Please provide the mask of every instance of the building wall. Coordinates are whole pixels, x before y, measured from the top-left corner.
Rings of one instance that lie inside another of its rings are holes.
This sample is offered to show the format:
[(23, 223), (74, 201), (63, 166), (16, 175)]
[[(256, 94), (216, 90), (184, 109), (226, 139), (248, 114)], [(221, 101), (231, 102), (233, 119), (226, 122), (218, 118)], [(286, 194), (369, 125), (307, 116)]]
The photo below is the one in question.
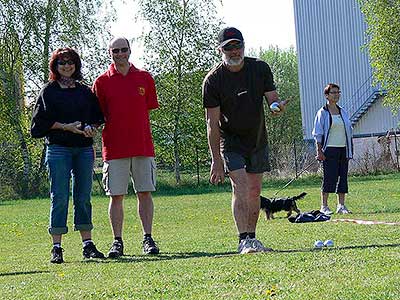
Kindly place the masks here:
[(390, 108), (385, 106), (382, 103), (383, 99), (382, 97), (377, 100), (373, 104), (363, 116), (355, 125), (353, 129), (353, 133), (355, 137), (362, 136), (368, 136), (368, 134), (375, 135), (386, 134), (387, 131), (400, 127), (400, 115), (398, 111), (397, 114), (393, 114)]
[[(346, 110), (351, 110), (354, 96), (363, 84), (371, 80), (372, 72), (367, 53), (364, 49), (366, 24), (356, 0), (294, 0), (294, 5), (297, 51), (299, 66), (299, 76), (302, 118), (304, 139), (312, 139), (311, 133), (316, 112), (326, 101), (322, 90), (327, 83), (332, 82), (339, 84), (342, 91), (342, 95), (340, 103)], [(368, 134), (376, 132), (377, 127), (380, 132), (393, 127), (392, 121), (386, 123), (392, 116), (390, 112), (378, 108), (381, 102), (372, 107), (375, 112), (368, 111), (355, 126), (358, 134)]]

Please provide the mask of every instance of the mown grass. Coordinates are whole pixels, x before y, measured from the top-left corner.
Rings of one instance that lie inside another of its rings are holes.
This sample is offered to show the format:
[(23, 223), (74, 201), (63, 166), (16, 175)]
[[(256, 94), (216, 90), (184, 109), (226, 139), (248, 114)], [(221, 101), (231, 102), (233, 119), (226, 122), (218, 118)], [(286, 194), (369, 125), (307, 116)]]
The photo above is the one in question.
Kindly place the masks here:
[[(141, 254), (141, 229), (136, 212), (136, 199), (130, 195), (125, 201), (125, 218), (124, 235), (126, 256), (118, 260), (82, 261), (79, 234), (72, 231), (66, 235), (63, 241), (65, 264), (53, 265), (49, 263), (50, 240), (46, 229), (48, 221), (49, 199), (41, 199), (0, 202), (0, 299), (400, 299), (400, 226), (378, 225), (359, 225), (351, 223), (319, 223), (291, 224), (284, 217), (284, 213), (277, 214), (275, 220), (266, 221), (261, 214), (258, 229), (258, 237), (268, 246), (274, 248), (274, 252), (265, 254), (239, 255), (235, 254), (237, 243), (230, 208), (230, 193), (228, 185), (211, 188), (205, 185), (181, 193), (179, 189), (165, 191), (161, 190), (154, 195), (155, 206), (154, 235), (159, 244), (162, 254), (150, 257)], [(400, 222), (400, 174), (351, 178), (348, 206), (355, 213), (350, 218), (396, 222)], [(104, 196), (94, 196), (93, 207), (95, 229), (93, 237), (99, 249), (106, 252), (112, 239), (107, 214), (108, 199)], [(297, 194), (302, 191), (308, 192), (307, 197), (297, 203), (302, 210), (310, 210), (319, 208), (319, 181), (312, 178), (298, 180), (279, 194), (287, 196)], [(333, 239), (335, 248), (314, 251), (313, 244), (316, 239)], [(265, 182), (263, 195), (272, 196), (284, 182)], [(335, 202), (333, 198), (329, 200), (332, 208)], [(68, 221), (72, 229), (72, 215)]]

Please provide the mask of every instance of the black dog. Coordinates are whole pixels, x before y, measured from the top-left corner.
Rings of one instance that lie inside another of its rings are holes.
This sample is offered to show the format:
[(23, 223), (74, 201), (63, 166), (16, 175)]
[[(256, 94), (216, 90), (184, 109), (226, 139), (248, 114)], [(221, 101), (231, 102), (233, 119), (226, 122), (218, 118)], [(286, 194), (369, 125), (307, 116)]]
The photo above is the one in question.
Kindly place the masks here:
[(303, 198), (307, 193), (304, 192), (300, 194), (300, 195), (292, 197), (282, 198), (277, 198), (269, 199), (265, 197), (261, 196), (260, 197), (260, 209), (264, 211), (266, 214), (266, 218), (267, 220), (272, 219), (274, 218), (273, 214), (280, 211), (287, 211), (287, 217), (291, 216), (293, 210), (297, 213), (301, 213), (296, 204), (296, 200)]

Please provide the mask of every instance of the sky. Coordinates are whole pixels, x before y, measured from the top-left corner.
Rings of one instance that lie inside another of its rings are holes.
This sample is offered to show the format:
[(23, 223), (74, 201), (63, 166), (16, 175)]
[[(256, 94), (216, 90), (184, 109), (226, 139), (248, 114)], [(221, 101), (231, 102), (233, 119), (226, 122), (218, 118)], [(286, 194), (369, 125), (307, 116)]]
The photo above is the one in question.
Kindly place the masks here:
[[(227, 26), (233, 26), (239, 29), (243, 34), (247, 49), (259, 49), (260, 47), (267, 48), (272, 45), (281, 48), (295, 47), (295, 34), (293, 4), (293, 0), (222, 0), (223, 5), (216, 1), (218, 13)], [(133, 15), (136, 9), (133, 1), (127, 1), (124, 5), (122, 0), (115, 0), (114, 2), (117, 9), (118, 17), (117, 21), (111, 25), (111, 31), (114, 36), (124, 36), (130, 39), (135, 39), (141, 34), (143, 25), (133, 22)], [(132, 45), (132, 52), (131, 59), (138, 67), (142, 67), (140, 57), (143, 52), (143, 46), (134, 41)], [(246, 5), (243, 3), (249, 3), (252, 5)]]

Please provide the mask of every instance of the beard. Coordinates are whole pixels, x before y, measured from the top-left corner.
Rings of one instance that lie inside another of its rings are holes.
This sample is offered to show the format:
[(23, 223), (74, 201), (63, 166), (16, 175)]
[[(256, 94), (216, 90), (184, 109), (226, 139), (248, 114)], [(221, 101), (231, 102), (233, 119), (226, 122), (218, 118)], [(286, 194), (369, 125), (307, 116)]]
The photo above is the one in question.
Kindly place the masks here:
[(241, 54), (240, 56), (236, 57), (230, 57), (225, 54), (223, 54), (222, 58), (224, 63), (225, 63), (230, 66), (238, 66), (243, 62), (244, 58), (245, 57)]

